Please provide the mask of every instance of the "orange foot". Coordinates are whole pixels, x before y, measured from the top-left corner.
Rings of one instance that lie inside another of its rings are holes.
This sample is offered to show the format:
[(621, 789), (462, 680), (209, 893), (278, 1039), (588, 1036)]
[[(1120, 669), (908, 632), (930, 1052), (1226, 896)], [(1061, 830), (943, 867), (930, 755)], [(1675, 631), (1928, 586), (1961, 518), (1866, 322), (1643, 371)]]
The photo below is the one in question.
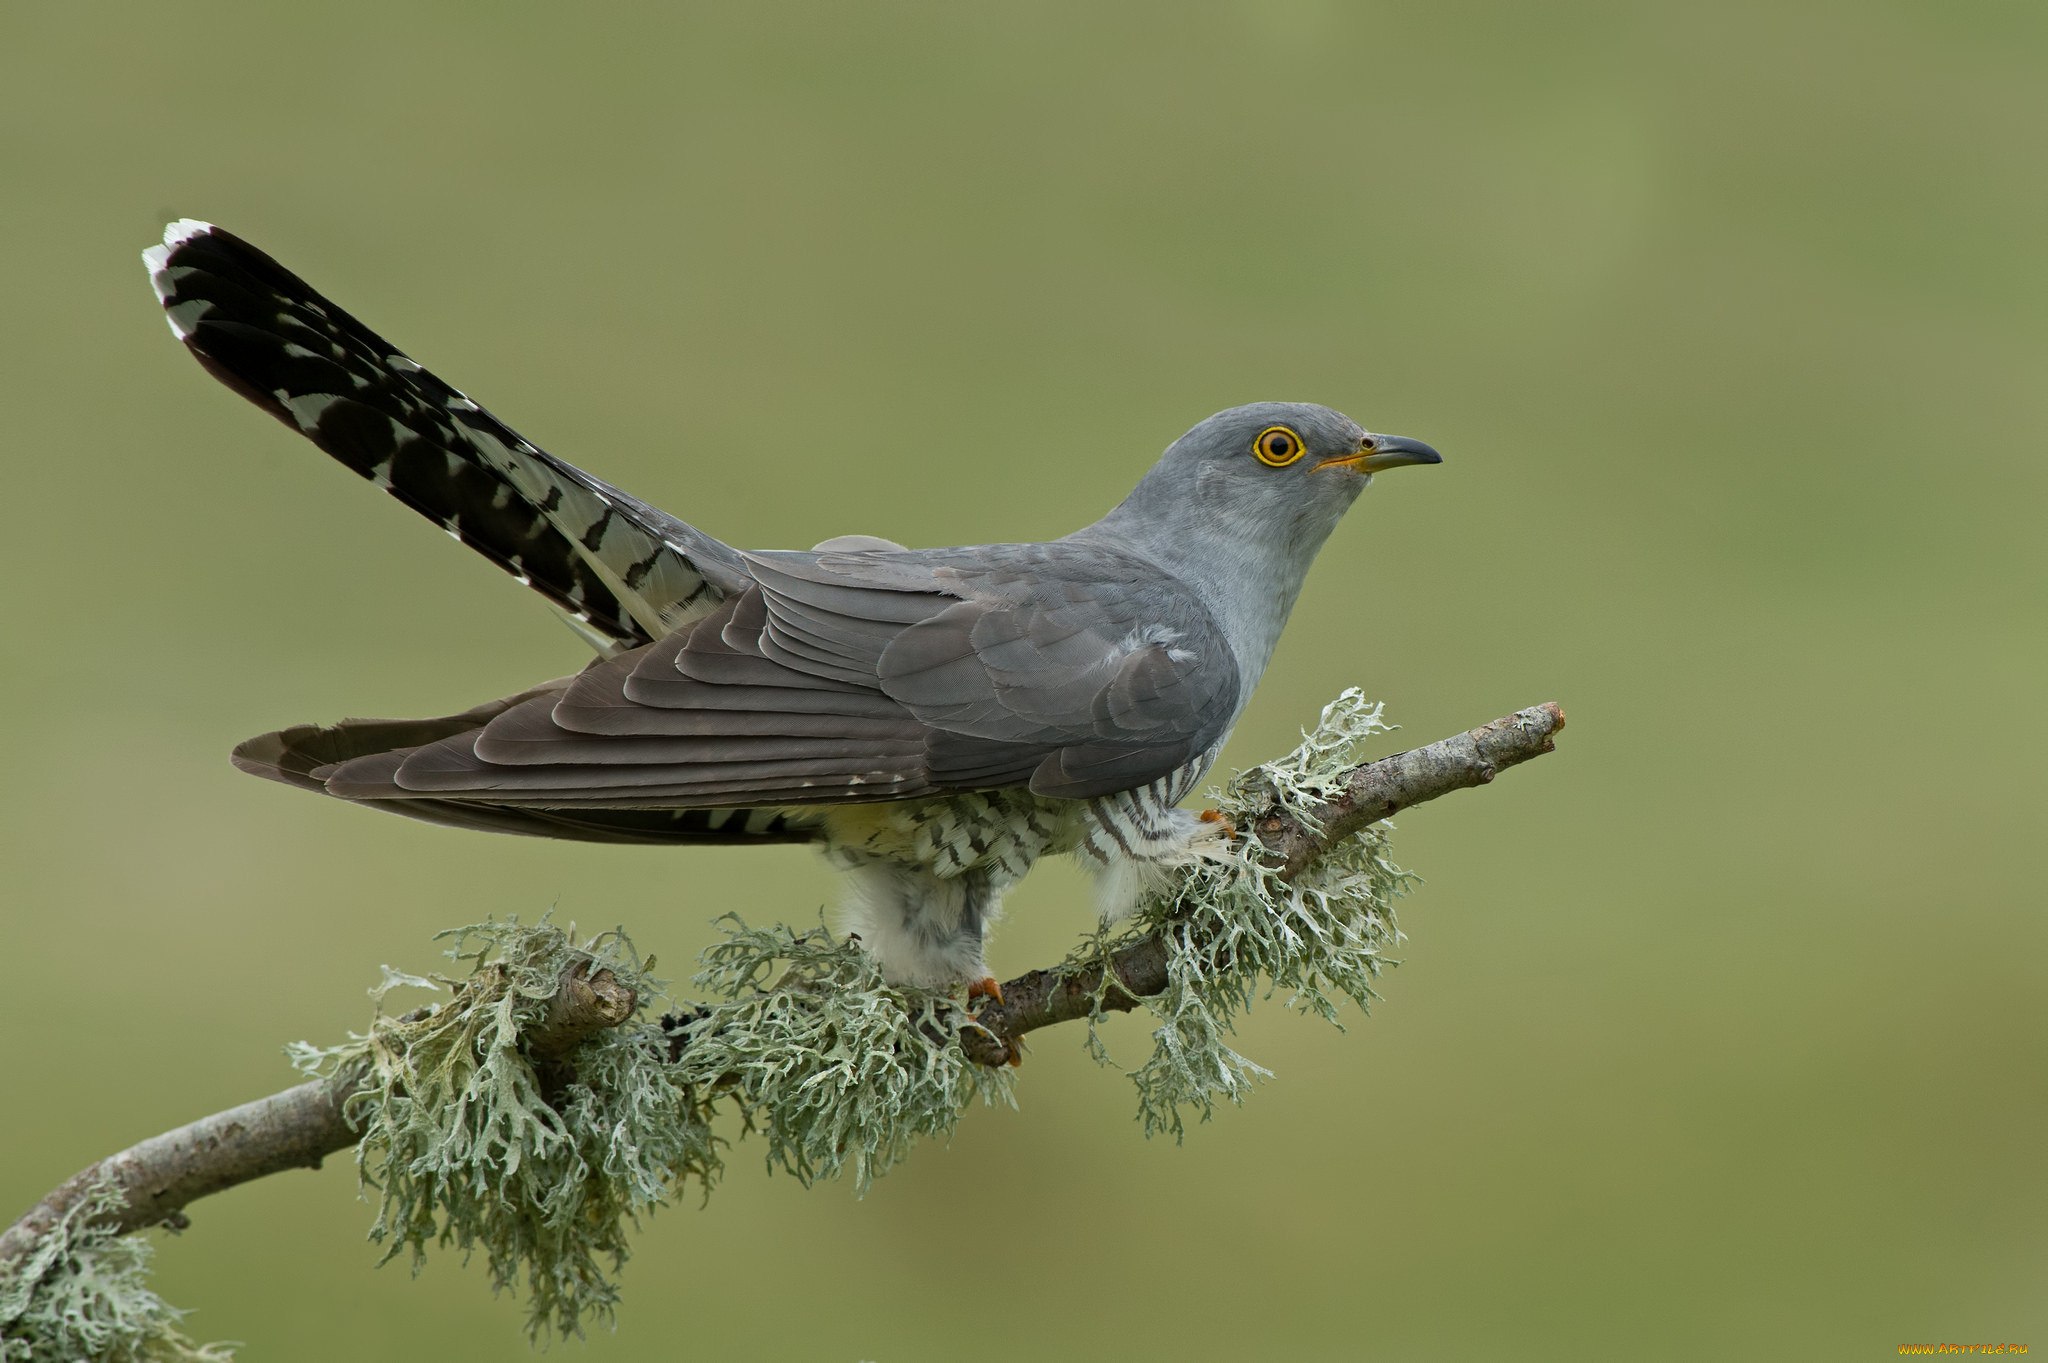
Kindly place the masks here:
[(1237, 836), (1237, 830), (1233, 822), (1218, 809), (1204, 809), (1197, 814), (1200, 821), (1207, 824), (1221, 824), (1221, 835), (1227, 840), (1234, 840)]
[[(999, 1007), (1005, 1002), (1000, 985), (992, 976), (969, 982), (967, 989), (967, 997), (970, 1004), (978, 998), (991, 998)], [(1004, 1038), (1006, 1050), (1006, 1064), (1012, 1067), (1020, 1066), (1023, 1058), (1022, 1042), (1016, 1038)]]

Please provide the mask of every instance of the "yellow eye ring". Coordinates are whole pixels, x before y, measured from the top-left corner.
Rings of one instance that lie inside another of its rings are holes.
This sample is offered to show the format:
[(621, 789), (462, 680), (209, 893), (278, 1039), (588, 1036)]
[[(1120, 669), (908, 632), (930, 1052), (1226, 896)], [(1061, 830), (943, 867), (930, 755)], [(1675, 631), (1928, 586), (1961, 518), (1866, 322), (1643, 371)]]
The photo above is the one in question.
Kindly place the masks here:
[(1299, 461), (1305, 453), (1305, 445), (1299, 435), (1289, 427), (1275, 424), (1260, 432), (1253, 442), (1252, 451), (1259, 462), (1273, 468), (1285, 467)]

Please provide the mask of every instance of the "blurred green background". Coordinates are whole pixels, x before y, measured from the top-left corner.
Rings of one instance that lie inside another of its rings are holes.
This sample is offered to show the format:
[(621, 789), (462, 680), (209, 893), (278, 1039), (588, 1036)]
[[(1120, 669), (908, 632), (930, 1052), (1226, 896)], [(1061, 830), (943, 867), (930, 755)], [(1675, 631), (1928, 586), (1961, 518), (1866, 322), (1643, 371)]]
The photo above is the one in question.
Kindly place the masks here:
[[(1345, 684), (1363, 685), (1417, 743), (1553, 697), (1572, 718), (1557, 755), (1398, 821), (1397, 854), (1427, 878), (1402, 915), (1411, 940), (1371, 1019), (1343, 1034), (1267, 1005), (1243, 1041), (1278, 1077), (1178, 1148), (1140, 1139), (1127, 1082), (1089, 1063), (1072, 1028), (1037, 1038), (1015, 1111), (977, 1111), (866, 1197), (761, 1175), (747, 1146), (712, 1204), (667, 1210), (640, 1236), (620, 1325), (573, 1356), (923, 1360), (992, 1352), (1088, 1357), (1878, 1357), (1916, 1340), (2048, 1342), (2048, 1047), (2034, 714), (2045, 661), (2048, 10), (2034, 3), (1259, 3), (1228, 5), (308, 6), (13, 4), (0, 14), (0, 225), (5, 225), (4, 856), (0, 1214), (117, 1145), (289, 1083), (279, 1044), (359, 1028), (378, 965), (433, 966), (432, 932), (495, 912), (624, 924), (679, 975), (722, 910), (804, 919), (832, 888), (804, 851), (624, 852), (449, 832), (298, 796), (231, 772), (226, 749), (257, 729), (348, 714), (439, 714), (578, 665), (580, 648), (537, 602), (212, 382), (165, 334), (136, 257), (171, 215), (207, 217), (251, 238), (542, 444), (739, 544), (787, 546), (858, 530), (923, 544), (1051, 536), (1095, 517), (1195, 419), (1252, 398), (1309, 398), (1439, 445), (1448, 464), (1382, 478), (1328, 547), (1227, 763), (1273, 755)], [(247, 1339), (250, 1359), (524, 1357), (520, 1309), (452, 1259), (375, 1272), (346, 1161), (204, 1202), (157, 1277), (201, 1337)], [(991, 959), (1004, 975), (1057, 958), (1087, 921), (1079, 877), (1059, 868), (1019, 892)], [(1125, 1019), (1111, 1037), (1134, 1062), (1146, 1029)]]

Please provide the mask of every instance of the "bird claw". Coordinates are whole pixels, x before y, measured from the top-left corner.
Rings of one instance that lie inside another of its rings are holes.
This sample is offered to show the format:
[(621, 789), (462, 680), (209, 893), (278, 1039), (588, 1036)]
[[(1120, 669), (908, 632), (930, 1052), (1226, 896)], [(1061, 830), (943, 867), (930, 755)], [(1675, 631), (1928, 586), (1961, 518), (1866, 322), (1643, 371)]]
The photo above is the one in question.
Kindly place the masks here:
[[(990, 998), (999, 1008), (1006, 1003), (1000, 985), (993, 977), (984, 977), (967, 983), (967, 998), (970, 1005), (977, 999)], [(1005, 1050), (1004, 1064), (1012, 1068), (1021, 1066), (1023, 1056), (1023, 1045), (1019, 1038), (1001, 1036), (991, 1032), (1003, 1043)]]
[(1200, 811), (1197, 816), (1201, 823), (1213, 826), (1203, 831), (1226, 841), (1235, 840), (1238, 834), (1235, 824), (1220, 810), (1211, 808)]

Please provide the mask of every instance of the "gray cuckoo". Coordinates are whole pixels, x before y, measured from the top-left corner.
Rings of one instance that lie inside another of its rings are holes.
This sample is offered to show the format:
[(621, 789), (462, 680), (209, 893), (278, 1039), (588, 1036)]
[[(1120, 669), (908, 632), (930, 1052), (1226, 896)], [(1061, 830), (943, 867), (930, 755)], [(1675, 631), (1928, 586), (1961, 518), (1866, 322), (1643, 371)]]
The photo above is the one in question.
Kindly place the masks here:
[(834, 539), (809, 550), (740, 551), (537, 448), (246, 242), (207, 223), (181, 219), (144, 258), (173, 333), (214, 376), (546, 598), (598, 654), (585, 669), (447, 717), (298, 726), (252, 738), (233, 752), (240, 769), (355, 803), (451, 826), (617, 844), (813, 842), (849, 876), (847, 924), (894, 983), (990, 993), (983, 938), (1004, 893), (1042, 854), (1074, 853), (1097, 875), (1106, 916), (1127, 910), (1161, 868), (1214, 848), (1220, 825), (1176, 806), (1205, 775), (1260, 678), (1317, 551), (1376, 471), (1441, 459), (1422, 442), (1370, 432), (1325, 406), (1264, 401), (1216, 413), (1173, 442), (1125, 500), (1098, 521), (1055, 541), (910, 550), (870, 536)]

